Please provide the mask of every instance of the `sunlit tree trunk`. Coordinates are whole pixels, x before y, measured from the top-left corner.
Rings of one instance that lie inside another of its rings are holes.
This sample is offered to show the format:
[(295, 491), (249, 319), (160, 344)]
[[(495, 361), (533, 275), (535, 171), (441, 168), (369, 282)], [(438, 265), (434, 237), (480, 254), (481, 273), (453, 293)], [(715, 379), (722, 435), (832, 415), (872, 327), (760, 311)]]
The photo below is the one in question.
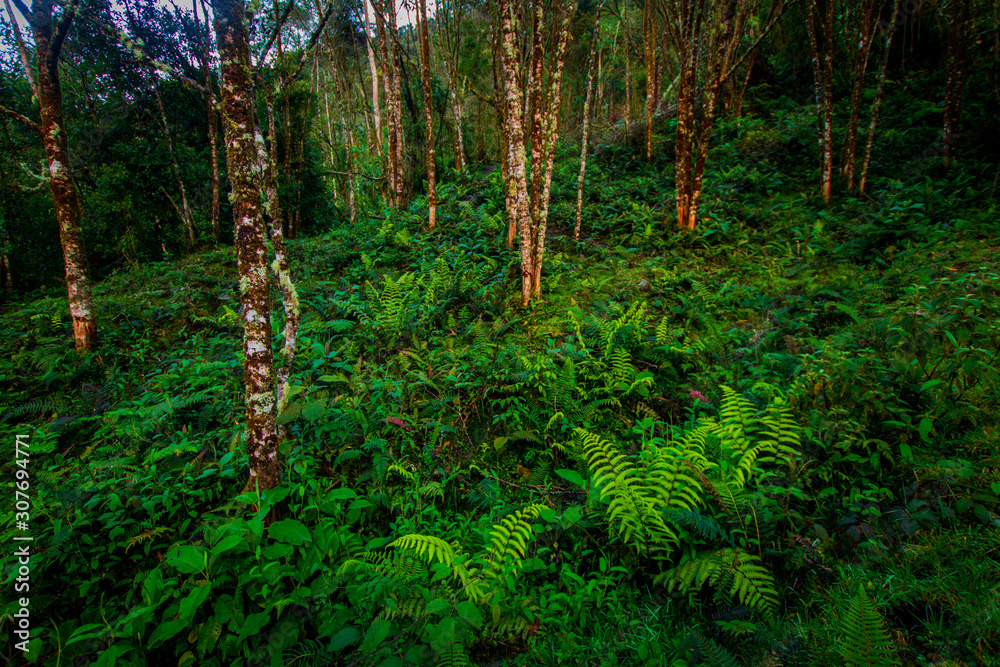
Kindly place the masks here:
[(863, 193), (865, 189), (867, 176), (874, 140), (876, 125), (883, 94), (887, 68), (893, 37), (900, 8), (900, 0), (895, 0), (888, 24), (883, 25), (885, 40), (884, 50), (879, 67), (877, 84), (871, 111), (871, 116), (868, 130), (864, 155), (859, 180), (859, 192)]
[[(599, 4), (596, 12), (594, 29), (589, 59), (586, 93), (584, 103), (581, 148), (581, 161), (577, 187), (577, 200), (574, 230), (574, 239), (579, 239), (581, 229), (583, 193), (587, 156), (588, 137), (590, 116), (590, 108), (593, 85), (595, 60), (600, 33), (600, 20), (602, 5)], [(628, 112), (626, 115), (626, 137), (628, 136), (627, 125)]]
[(97, 322), (81, 225), (82, 215), (78, 192), (72, 173), (67, 134), (63, 116), (62, 93), (58, 65), (60, 53), (67, 33), (78, 9), (74, 2), (64, 10), (54, 26), (52, 0), (35, 0), (30, 9), (19, 0), (14, 0), (14, 4), (31, 27), (38, 64), (37, 79), (32, 71), (25, 47), (10, 6), (6, 4), (25, 74), (39, 105), (40, 123), (0, 106), (0, 113), (20, 122), (38, 133), (44, 146), (46, 163), (62, 247), (69, 308), (72, 320), (75, 349), (80, 352), (90, 351), (94, 346), (97, 333)]
[(417, 0), (417, 28), (420, 54), (421, 76), (424, 99), (425, 145), (427, 185), (428, 190), (429, 228), (433, 230), (436, 223), (436, 210), (437, 206), (433, 120), (433, 92), (431, 88), (430, 63), (430, 41), (427, 17), (426, 0)]
[(252, 82), (248, 37), (244, 22), (245, 8), (242, 0), (211, 0), (222, 72), (221, 103), (234, 223), (234, 236), (240, 279), (241, 308), (244, 331), (244, 376), (247, 428), (247, 443), (250, 461), (249, 488), (267, 489), (276, 487), (280, 481), (281, 465), (278, 451), (279, 439), (276, 424), (276, 378), (272, 348), (270, 288), (268, 272), (267, 234), (258, 181), (259, 159), (254, 130), (255, 126), (254, 112), (255, 96)]

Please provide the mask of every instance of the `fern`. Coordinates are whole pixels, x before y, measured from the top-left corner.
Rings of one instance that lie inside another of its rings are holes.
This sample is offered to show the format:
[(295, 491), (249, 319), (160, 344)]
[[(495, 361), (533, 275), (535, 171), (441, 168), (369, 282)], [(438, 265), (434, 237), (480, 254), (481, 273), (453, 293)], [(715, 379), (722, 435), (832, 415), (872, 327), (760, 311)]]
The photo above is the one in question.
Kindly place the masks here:
[(739, 549), (728, 548), (712, 552), (704, 552), (692, 559), (659, 575), (656, 580), (664, 582), (669, 591), (676, 588), (683, 592), (700, 589), (705, 583), (723, 586), (730, 584), (730, 595), (736, 595), (740, 603), (759, 610), (769, 615), (773, 614), (777, 604), (777, 593), (774, 581), (767, 569), (760, 565), (760, 559)]
[(884, 622), (876, 607), (865, 593), (863, 585), (859, 584), (858, 594), (851, 598), (847, 612), (838, 625), (843, 635), (841, 642), (840, 651), (847, 665), (851, 667), (880, 667), (900, 664), (895, 655), (895, 649), (884, 626)]
[(55, 410), (56, 406), (54, 402), (51, 398), (41, 398), (32, 400), (17, 406), (5, 412), (2, 418), (0, 418), (0, 422), (3, 422), (10, 418), (33, 413), (42, 413)]
[(601, 499), (610, 498), (608, 510), (609, 521), (626, 543), (633, 543), (642, 554), (654, 550), (669, 550), (671, 543), (678, 543), (677, 535), (662, 519), (663, 496), (659, 492), (665, 492), (668, 508), (670, 495), (668, 487), (675, 486), (671, 480), (671, 471), (668, 465), (659, 465), (652, 476), (647, 478), (622, 454), (614, 450), (610, 443), (582, 429), (577, 429), (576, 434), (593, 475), (594, 483), (601, 490)]

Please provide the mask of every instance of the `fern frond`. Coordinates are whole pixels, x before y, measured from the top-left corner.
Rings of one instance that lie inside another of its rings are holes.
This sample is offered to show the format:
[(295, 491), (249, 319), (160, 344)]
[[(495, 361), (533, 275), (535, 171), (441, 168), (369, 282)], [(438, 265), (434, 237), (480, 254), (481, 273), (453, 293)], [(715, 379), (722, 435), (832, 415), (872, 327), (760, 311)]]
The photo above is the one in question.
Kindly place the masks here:
[(412, 550), (429, 562), (437, 561), (450, 567), (454, 567), (455, 561), (459, 554), (452, 545), (440, 538), (417, 534), (410, 534), (398, 538), (387, 546)]
[(839, 628), (843, 635), (841, 642), (840, 651), (847, 665), (851, 667), (887, 667), (901, 664), (895, 655), (895, 648), (884, 626), (884, 622), (876, 607), (868, 597), (863, 587), (860, 583), (858, 593), (851, 598), (847, 612), (839, 624)]

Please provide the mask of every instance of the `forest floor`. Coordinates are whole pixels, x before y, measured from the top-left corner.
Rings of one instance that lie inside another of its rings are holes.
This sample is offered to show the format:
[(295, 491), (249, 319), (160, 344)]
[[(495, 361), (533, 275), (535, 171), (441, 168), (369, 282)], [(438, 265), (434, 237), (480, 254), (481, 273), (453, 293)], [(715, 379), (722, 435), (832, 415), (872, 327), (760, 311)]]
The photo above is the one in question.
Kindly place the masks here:
[[(929, 172), (874, 199), (847, 199), (825, 208), (784, 152), (744, 131), (717, 150), (700, 229), (678, 235), (661, 211), (670, 211), (666, 161), (647, 165), (622, 148), (594, 159), (581, 241), (571, 239), (574, 159), (558, 162), (541, 302), (517, 308), (517, 254), (506, 247), (502, 192), (495, 174), (442, 183), (438, 230), (425, 232), (420, 200), (404, 212), (384, 211), (288, 244), (303, 314), (288, 406), (283, 410), (285, 477), (278, 492), (241, 495), (248, 459), (240, 443), (242, 362), (236, 261), (231, 248), (210, 248), (180, 259), (121, 271), (96, 286), (101, 342), (93, 355), (70, 351), (65, 295), (56, 287), (4, 305), (0, 318), (0, 423), (5, 475), (15, 473), (14, 435), (27, 432), (31, 441), (33, 653), (37, 664), (185, 664), (834, 665), (993, 665), (1000, 647), (1000, 428), (997, 353), (1000, 348), (996, 205), (965, 171)], [(280, 334), (280, 292), (275, 290), (275, 336)], [(262, 519), (272, 507), (281, 519), (266, 528)]]

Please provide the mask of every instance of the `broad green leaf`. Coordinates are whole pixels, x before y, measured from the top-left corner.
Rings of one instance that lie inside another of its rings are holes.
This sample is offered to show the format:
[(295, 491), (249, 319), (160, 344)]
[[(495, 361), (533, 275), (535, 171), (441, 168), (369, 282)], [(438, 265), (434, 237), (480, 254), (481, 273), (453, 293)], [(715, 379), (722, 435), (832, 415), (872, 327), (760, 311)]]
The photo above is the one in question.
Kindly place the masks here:
[(180, 620), (173, 620), (159, 625), (153, 632), (149, 640), (149, 647), (154, 647), (163, 641), (169, 639), (187, 627), (186, 623)]
[(206, 584), (192, 590), (180, 603), (180, 619), (187, 623), (191, 622), (196, 611), (207, 598), (211, 588), (211, 584)]
[(244, 638), (252, 636), (258, 633), (269, 620), (269, 612), (261, 612), (248, 615), (240, 630), (240, 637)]
[(271, 538), (278, 541), (296, 545), (303, 544), (312, 540), (310, 532), (300, 521), (293, 519), (284, 519), (274, 523), (268, 528), (268, 532)]
[(586, 488), (586, 483), (580, 474), (573, 470), (567, 469), (560, 469), (555, 471), (555, 473), (569, 482), (582, 488)]
[(923, 417), (920, 422), (919, 427), (920, 438), (926, 442), (930, 442), (929, 435), (933, 428), (933, 421), (928, 417)]
[(314, 423), (325, 415), (327, 411), (327, 402), (324, 398), (319, 400), (309, 401), (302, 410), (302, 416), (311, 423)]
[(214, 560), (220, 554), (237, 548), (241, 551), (245, 550), (247, 546), (245, 538), (239, 535), (228, 535), (212, 547), (210, 559)]
[(459, 617), (467, 622), (474, 627), (479, 628), (483, 622), (483, 616), (477, 605), (469, 601), (463, 601), (457, 604), (457, 610)]
[(943, 383), (944, 381), (940, 379), (932, 379), (927, 381), (922, 384), (919, 391), (922, 392)]
[(346, 626), (336, 633), (332, 638), (329, 647), (333, 651), (339, 651), (348, 646), (358, 641), (361, 637), (361, 632), (355, 628), (350, 626)]
[(392, 631), (392, 622), (383, 619), (375, 621), (366, 632), (360, 650), (364, 653), (374, 650)]
[(166, 559), (168, 564), (174, 567), (183, 573), (196, 573), (201, 572), (207, 569), (207, 559), (208, 555), (205, 549), (190, 545), (183, 545), (170, 550), (167, 555)]

